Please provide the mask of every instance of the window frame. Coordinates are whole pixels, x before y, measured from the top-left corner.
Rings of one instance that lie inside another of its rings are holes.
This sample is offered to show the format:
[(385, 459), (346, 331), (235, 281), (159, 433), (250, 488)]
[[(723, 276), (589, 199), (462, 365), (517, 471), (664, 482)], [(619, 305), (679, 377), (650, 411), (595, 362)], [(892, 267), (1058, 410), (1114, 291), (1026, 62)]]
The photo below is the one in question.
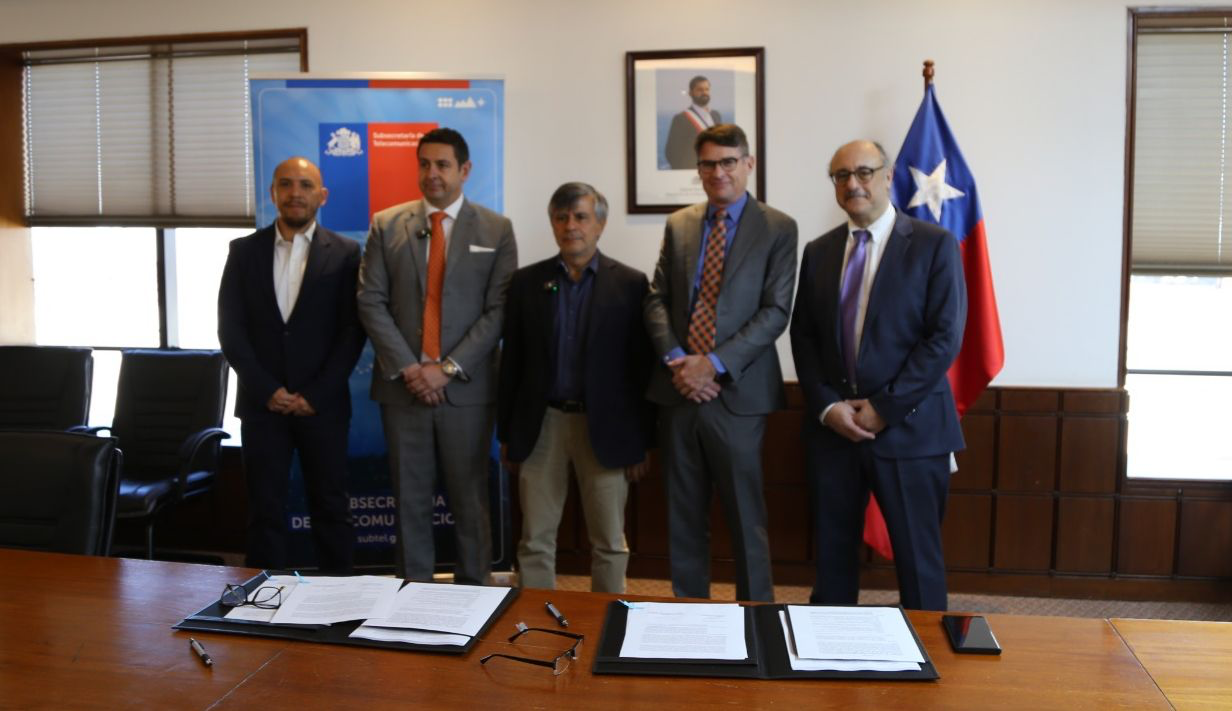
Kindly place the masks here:
[[(1203, 20), (1232, 17), (1232, 7), (1189, 8), (1131, 7), (1127, 9), (1126, 125), (1124, 159), (1122, 264), (1117, 388), (1125, 393), (1126, 377), (1131, 372), (1127, 365), (1130, 285), (1133, 274), (1132, 258), (1134, 169), (1135, 161), (1135, 125), (1138, 36), (1145, 27), (1158, 27), (1164, 24), (1174, 24), (1179, 27), (1198, 24)], [(1232, 494), (1232, 480), (1132, 478), (1128, 477), (1128, 428), (1123, 426), (1117, 464), (1117, 477), (1120, 493), (1175, 497), (1179, 504), (1183, 495), (1185, 499), (1208, 497), (1222, 498)], [(1227, 375), (1232, 377), (1232, 373), (1159, 369), (1133, 369), (1133, 373), (1172, 375)]]

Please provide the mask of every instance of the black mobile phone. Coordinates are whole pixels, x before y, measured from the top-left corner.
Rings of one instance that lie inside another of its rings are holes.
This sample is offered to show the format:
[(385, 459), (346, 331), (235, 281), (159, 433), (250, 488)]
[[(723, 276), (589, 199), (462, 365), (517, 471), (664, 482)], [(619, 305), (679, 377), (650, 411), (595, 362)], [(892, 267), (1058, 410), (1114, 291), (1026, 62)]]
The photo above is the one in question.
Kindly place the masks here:
[(943, 615), (942, 624), (945, 629), (952, 648), (956, 653), (987, 654), (997, 655), (1001, 654), (1001, 649), (987, 622), (986, 618), (982, 616), (958, 615)]

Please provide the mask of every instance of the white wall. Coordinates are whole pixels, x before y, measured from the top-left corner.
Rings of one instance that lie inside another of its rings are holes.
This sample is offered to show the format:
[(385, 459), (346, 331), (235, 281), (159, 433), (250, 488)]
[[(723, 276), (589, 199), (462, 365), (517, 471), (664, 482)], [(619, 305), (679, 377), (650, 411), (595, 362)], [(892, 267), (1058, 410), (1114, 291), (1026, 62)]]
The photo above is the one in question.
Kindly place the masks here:
[[(767, 201), (798, 219), (803, 243), (842, 220), (824, 173), (830, 155), (841, 142), (863, 135), (879, 139), (893, 152), (901, 142), (922, 95), (921, 61), (937, 61), (937, 94), (981, 189), (1007, 354), (998, 385), (1115, 386), (1119, 329), (1127, 5), (1113, 0), (918, 1), (849, 3), (812, 0), (730, 1), (456, 0), (434, 4), (389, 0), (209, 0), (0, 0), (0, 43), (307, 26), (312, 72), (417, 71), (503, 74), (507, 93), (506, 209), (517, 230), (523, 265), (555, 252), (544, 210), (549, 193), (563, 180), (586, 179), (608, 195), (614, 209), (601, 245), (608, 254), (650, 272), (656, 257), (664, 217), (625, 215), (624, 64), (625, 51), (741, 46), (766, 47)], [(787, 378), (795, 378), (785, 338), (779, 343)]]

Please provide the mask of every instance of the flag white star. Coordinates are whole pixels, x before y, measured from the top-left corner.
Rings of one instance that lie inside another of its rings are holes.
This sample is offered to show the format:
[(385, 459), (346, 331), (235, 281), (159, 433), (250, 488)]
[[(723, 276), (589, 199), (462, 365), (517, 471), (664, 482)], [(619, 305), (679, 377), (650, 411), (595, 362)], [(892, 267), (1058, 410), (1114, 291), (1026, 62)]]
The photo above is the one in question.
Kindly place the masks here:
[(940, 221), (943, 203), (948, 200), (962, 197), (966, 194), (945, 182), (946, 160), (942, 160), (931, 174), (927, 174), (913, 166), (908, 166), (917, 188), (907, 207), (911, 208), (926, 204), (935, 221)]

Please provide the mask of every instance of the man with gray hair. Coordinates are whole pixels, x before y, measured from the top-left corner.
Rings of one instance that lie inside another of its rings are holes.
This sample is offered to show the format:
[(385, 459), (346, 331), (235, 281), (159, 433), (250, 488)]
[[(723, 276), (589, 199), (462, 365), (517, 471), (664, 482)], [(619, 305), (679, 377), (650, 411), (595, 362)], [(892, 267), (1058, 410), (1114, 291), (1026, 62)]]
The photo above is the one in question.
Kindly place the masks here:
[(505, 466), (518, 477), (523, 530), (518, 549), (519, 582), (523, 587), (554, 588), (557, 531), (568, 490), (569, 467), (576, 475), (591, 546), (593, 592), (624, 592), (628, 550), (624, 534), (624, 514), (629, 482), (642, 478), (653, 431), (653, 409), (644, 396), (653, 359), (642, 317), (642, 302), (649, 288), (646, 275), (598, 252), (598, 242), (606, 222), (607, 200), (588, 183), (569, 182), (554, 191), (547, 210), (560, 254), (514, 272), (507, 294), (498, 398), (498, 430)]

